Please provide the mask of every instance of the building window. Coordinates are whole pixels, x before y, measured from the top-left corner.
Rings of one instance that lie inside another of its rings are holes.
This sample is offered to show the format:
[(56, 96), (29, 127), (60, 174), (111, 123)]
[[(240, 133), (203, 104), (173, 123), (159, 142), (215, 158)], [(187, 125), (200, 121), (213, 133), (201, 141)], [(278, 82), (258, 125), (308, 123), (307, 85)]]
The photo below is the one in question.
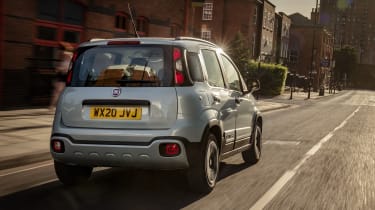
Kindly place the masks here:
[(59, 11), (60, 13), (59, 5), (60, 1), (58, 0), (39, 0), (38, 3), (38, 18), (40, 19), (52, 21), (58, 21), (58, 20), (60, 16)]
[(47, 68), (54, 69), (54, 60), (59, 59), (58, 54), (58, 48), (62, 42), (63, 43), (72, 49), (82, 41), (82, 37), (84, 14), (84, 8), (81, 4), (74, 0), (38, 0), (37, 7), (37, 18), (35, 26), (34, 45), (33, 53), (35, 58), (37, 59), (37, 63), (40, 68)]
[(63, 22), (67, 24), (76, 25), (83, 25), (84, 14), (84, 10), (82, 5), (79, 4), (74, 1), (70, 0), (67, 0), (63, 1), (64, 8), (63, 17)]
[(289, 57), (290, 63), (295, 64), (299, 63), (298, 62), (298, 51), (296, 50), (291, 50), (290, 53), (290, 59)]
[(84, 14), (84, 9), (82, 5), (73, 0), (38, 0), (38, 19), (36, 25), (36, 40), (37, 44), (42, 44), (49, 45), (53, 47), (57, 47), (60, 41), (68, 42), (74, 44), (78, 44), (81, 40), (83, 20)]
[(203, 7), (203, 11), (202, 20), (212, 20), (213, 18), (213, 3), (204, 3)]
[(208, 29), (202, 29), (201, 36), (202, 39), (210, 41), (211, 39), (211, 31)]
[(80, 38), (81, 34), (80, 31), (69, 30), (65, 30), (63, 33), (63, 41), (71, 43), (78, 43), (80, 42)]
[(37, 26), (37, 36), (36, 34), (37, 39), (45, 40), (54, 41), (57, 39), (57, 31), (58, 31), (57, 27), (38, 26)]
[(80, 4), (72, 0), (38, 0), (38, 15), (37, 17), (42, 20), (44, 20), (56, 22), (61, 22), (66, 24), (75, 25), (83, 25), (84, 11), (83, 6)]
[(52, 23), (48, 22), (38, 21), (36, 24), (36, 40), (35, 40), (37, 44), (53, 46), (51, 47), (57, 47), (61, 41), (70, 43), (74, 46), (78, 45), (81, 41), (82, 31), (82, 27), (78, 27), (68, 26), (63, 24), (57, 23)]
[(148, 34), (148, 28), (149, 22), (147, 18), (142, 16), (137, 18), (136, 25), (137, 31), (140, 36), (147, 36)]
[(128, 23), (129, 17), (126, 13), (120, 12), (119, 11), (116, 15), (115, 22), (115, 28), (118, 29), (123, 30), (127, 30), (128, 28)]

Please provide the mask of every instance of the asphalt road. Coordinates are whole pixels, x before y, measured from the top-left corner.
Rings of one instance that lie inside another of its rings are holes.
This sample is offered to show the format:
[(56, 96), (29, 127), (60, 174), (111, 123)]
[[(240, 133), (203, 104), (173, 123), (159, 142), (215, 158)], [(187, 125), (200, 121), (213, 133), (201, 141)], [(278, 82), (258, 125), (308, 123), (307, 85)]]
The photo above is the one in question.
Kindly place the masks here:
[(180, 172), (156, 171), (137, 171), (121, 169), (99, 169), (87, 184), (71, 188), (65, 187), (56, 180), (51, 161), (0, 171), (0, 209), (73, 209), (173, 209), (276, 209), (375, 209), (375, 120), (375, 92), (365, 91), (347, 91), (340, 94), (319, 99), (300, 102), (291, 108), (265, 114), (263, 136), (264, 143), (262, 160), (256, 165), (249, 167), (244, 165), (240, 154), (226, 160), (221, 164), (220, 179), (214, 191), (207, 196), (190, 193)]

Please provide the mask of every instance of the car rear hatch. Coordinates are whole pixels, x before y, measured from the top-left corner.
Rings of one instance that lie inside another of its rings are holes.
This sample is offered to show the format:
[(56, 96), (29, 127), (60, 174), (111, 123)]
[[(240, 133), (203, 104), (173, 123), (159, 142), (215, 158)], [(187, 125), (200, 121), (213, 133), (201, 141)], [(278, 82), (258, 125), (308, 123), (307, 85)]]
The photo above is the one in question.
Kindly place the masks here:
[(69, 73), (66, 89), (61, 97), (60, 108), (62, 115), (62, 121), (64, 125), (69, 127), (115, 129), (169, 129), (177, 119), (177, 99), (174, 78), (173, 48), (169, 46), (159, 45), (154, 45), (128, 44), (121, 43), (121, 45), (106, 45), (94, 46), (78, 49), (76, 54), (73, 58), (72, 67)]

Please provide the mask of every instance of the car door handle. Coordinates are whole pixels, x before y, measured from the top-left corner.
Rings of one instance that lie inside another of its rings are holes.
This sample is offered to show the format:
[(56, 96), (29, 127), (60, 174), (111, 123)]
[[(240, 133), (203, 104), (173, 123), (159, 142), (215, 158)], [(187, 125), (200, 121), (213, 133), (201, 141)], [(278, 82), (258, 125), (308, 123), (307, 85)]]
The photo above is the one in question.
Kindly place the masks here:
[(217, 96), (213, 95), (213, 102), (216, 103), (220, 103), (221, 101), (221, 99)]

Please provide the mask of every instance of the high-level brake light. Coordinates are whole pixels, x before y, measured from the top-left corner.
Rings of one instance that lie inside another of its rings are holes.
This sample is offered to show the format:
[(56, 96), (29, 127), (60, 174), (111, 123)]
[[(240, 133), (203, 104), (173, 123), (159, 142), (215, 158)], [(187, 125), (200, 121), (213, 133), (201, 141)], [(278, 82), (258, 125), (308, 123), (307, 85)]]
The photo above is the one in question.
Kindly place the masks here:
[(139, 45), (140, 43), (140, 41), (135, 40), (133, 41), (110, 41), (106, 44), (109, 45)]

